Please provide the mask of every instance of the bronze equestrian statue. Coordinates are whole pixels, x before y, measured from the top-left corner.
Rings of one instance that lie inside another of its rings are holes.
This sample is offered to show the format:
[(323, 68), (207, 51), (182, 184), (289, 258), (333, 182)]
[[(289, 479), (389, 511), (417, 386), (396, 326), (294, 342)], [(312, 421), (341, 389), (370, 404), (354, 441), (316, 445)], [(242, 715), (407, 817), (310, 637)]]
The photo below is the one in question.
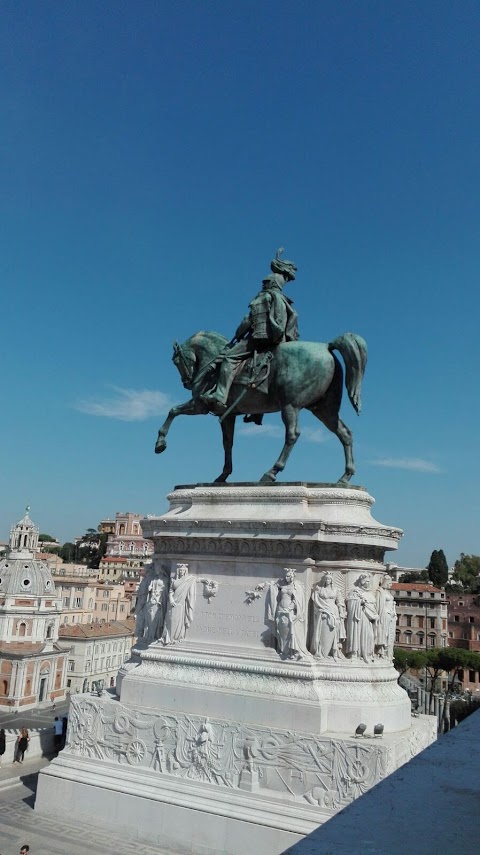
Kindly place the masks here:
[(195, 415), (211, 413), (220, 416), (225, 456), (223, 471), (215, 481), (224, 483), (232, 471), (232, 451), (236, 416), (244, 414), (244, 420), (260, 424), (264, 413), (280, 412), (285, 426), (285, 442), (279, 458), (263, 476), (260, 483), (272, 483), (283, 469), (300, 432), (298, 428), (298, 416), (302, 407), (311, 411), (343, 444), (345, 456), (345, 470), (338, 483), (348, 484), (355, 471), (352, 448), (352, 433), (339, 416), (343, 387), (343, 372), (341, 364), (333, 351), (337, 350), (344, 360), (346, 371), (345, 384), (351, 404), (359, 414), (361, 407), (361, 385), (367, 361), (367, 345), (361, 337), (353, 333), (345, 333), (329, 343), (304, 342), (298, 340), (297, 316), (291, 300), (284, 295), (282, 290), (286, 283), (295, 279), (296, 265), (281, 258), (280, 249), (271, 263), (271, 274), (264, 279), (260, 293), (251, 301), (249, 314), (242, 321), (232, 342), (215, 332), (198, 332), (181, 345), (175, 342), (173, 360), (180, 373), (183, 385), (193, 393), (190, 400), (171, 409), (158, 434), (155, 452), (160, 453), (166, 449), (166, 436), (173, 420), (179, 415)]

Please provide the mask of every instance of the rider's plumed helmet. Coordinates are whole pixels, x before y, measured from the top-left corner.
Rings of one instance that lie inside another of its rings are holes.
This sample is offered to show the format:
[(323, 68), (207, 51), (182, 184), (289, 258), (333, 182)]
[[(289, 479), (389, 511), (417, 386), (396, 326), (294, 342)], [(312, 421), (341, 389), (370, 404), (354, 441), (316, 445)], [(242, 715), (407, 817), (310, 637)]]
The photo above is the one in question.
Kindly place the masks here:
[(289, 281), (294, 280), (297, 269), (296, 265), (293, 262), (280, 258), (284, 250), (285, 249), (281, 248), (277, 250), (275, 258), (271, 262), (270, 266), (273, 273), (279, 273), (285, 275)]

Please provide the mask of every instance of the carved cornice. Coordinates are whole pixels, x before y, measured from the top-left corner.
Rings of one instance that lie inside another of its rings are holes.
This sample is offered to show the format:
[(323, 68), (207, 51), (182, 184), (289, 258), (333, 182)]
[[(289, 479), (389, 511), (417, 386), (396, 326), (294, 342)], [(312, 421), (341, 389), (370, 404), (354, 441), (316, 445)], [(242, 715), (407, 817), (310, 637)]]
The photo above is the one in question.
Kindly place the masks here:
[(343, 543), (331, 543), (320, 541), (292, 540), (227, 537), (204, 537), (193, 535), (178, 536), (164, 532), (160, 535), (154, 535), (155, 543), (155, 554), (160, 555), (172, 554), (176, 555), (221, 556), (267, 558), (283, 560), (288, 559), (299, 561), (309, 558), (315, 561), (323, 561), (370, 562), (382, 565), (385, 552), (388, 547), (381, 544)]
[(143, 674), (143, 662), (168, 663), (179, 667), (175, 669), (181, 680), (182, 667), (205, 669), (228, 672), (279, 677), (283, 680), (298, 680), (312, 683), (317, 681), (353, 683), (371, 686), (372, 685), (397, 683), (398, 674), (390, 663), (380, 660), (368, 665), (356, 660), (355, 665), (349, 660), (343, 660), (333, 663), (321, 663), (313, 657), (306, 658), (304, 665), (298, 663), (294, 666), (289, 662), (276, 665), (260, 663), (228, 661), (192, 654), (182, 654), (177, 651), (168, 652), (161, 648), (151, 647), (140, 652), (142, 664), (135, 672), (136, 676)]

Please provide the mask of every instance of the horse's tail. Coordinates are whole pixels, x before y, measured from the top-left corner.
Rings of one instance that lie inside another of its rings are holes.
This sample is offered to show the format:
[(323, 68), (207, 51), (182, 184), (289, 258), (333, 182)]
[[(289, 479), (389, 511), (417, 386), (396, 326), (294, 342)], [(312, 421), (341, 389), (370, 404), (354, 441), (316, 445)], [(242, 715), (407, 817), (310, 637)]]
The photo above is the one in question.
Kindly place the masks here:
[(346, 371), (345, 383), (349, 398), (356, 412), (360, 415), (361, 407), (361, 386), (367, 361), (367, 347), (366, 343), (362, 337), (353, 333), (348, 332), (338, 337), (328, 344), (329, 351), (338, 350), (344, 360)]

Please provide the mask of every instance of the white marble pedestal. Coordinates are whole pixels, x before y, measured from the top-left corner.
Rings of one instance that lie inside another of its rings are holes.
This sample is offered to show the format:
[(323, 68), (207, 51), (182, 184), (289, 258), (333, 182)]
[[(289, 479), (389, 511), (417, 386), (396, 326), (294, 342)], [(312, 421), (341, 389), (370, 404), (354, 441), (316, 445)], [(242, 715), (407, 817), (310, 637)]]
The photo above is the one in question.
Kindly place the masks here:
[[(343, 599), (363, 573), (370, 575), (374, 595), (383, 574), (384, 551), (396, 548), (401, 531), (378, 523), (371, 517), (372, 498), (361, 488), (328, 485), (280, 484), (276, 485), (200, 485), (178, 488), (169, 496), (170, 508), (163, 516), (143, 520), (143, 535), (155, 541), (154, 578), (174, 579), (178, 562), (188, 564), (188, 606), (185, 610), (185, 634), (169, 643), (137, 644), (131, 661), (119, 671), (116, 695), (72, 697), (67, 747), (40, 775), (36, 809), (53, 815), (61, 809), (94, 823), (139, 830), (139, 834), (175, 851), (243, 855), (247, 846), (266, 853), (280, 853), (436, 739), (433, 717), (411, 718), (409, 698), (397, 683), (397, 673), (388, 658), (315, 657), (305, 649), (280, 652), (271, 605), (285, 580), (285, 568), (295, 569), (295, 596), (303, 602), (305, 617), (299, 631), (310, 650), (313, 621), (312, 587), (329, 571)], [(366, 725), (365, 736), (356, 739), (355, 730), (361, 722)], [(376, 724), (383, 724), (383, 736), (375, 739), (373, 732)]]

